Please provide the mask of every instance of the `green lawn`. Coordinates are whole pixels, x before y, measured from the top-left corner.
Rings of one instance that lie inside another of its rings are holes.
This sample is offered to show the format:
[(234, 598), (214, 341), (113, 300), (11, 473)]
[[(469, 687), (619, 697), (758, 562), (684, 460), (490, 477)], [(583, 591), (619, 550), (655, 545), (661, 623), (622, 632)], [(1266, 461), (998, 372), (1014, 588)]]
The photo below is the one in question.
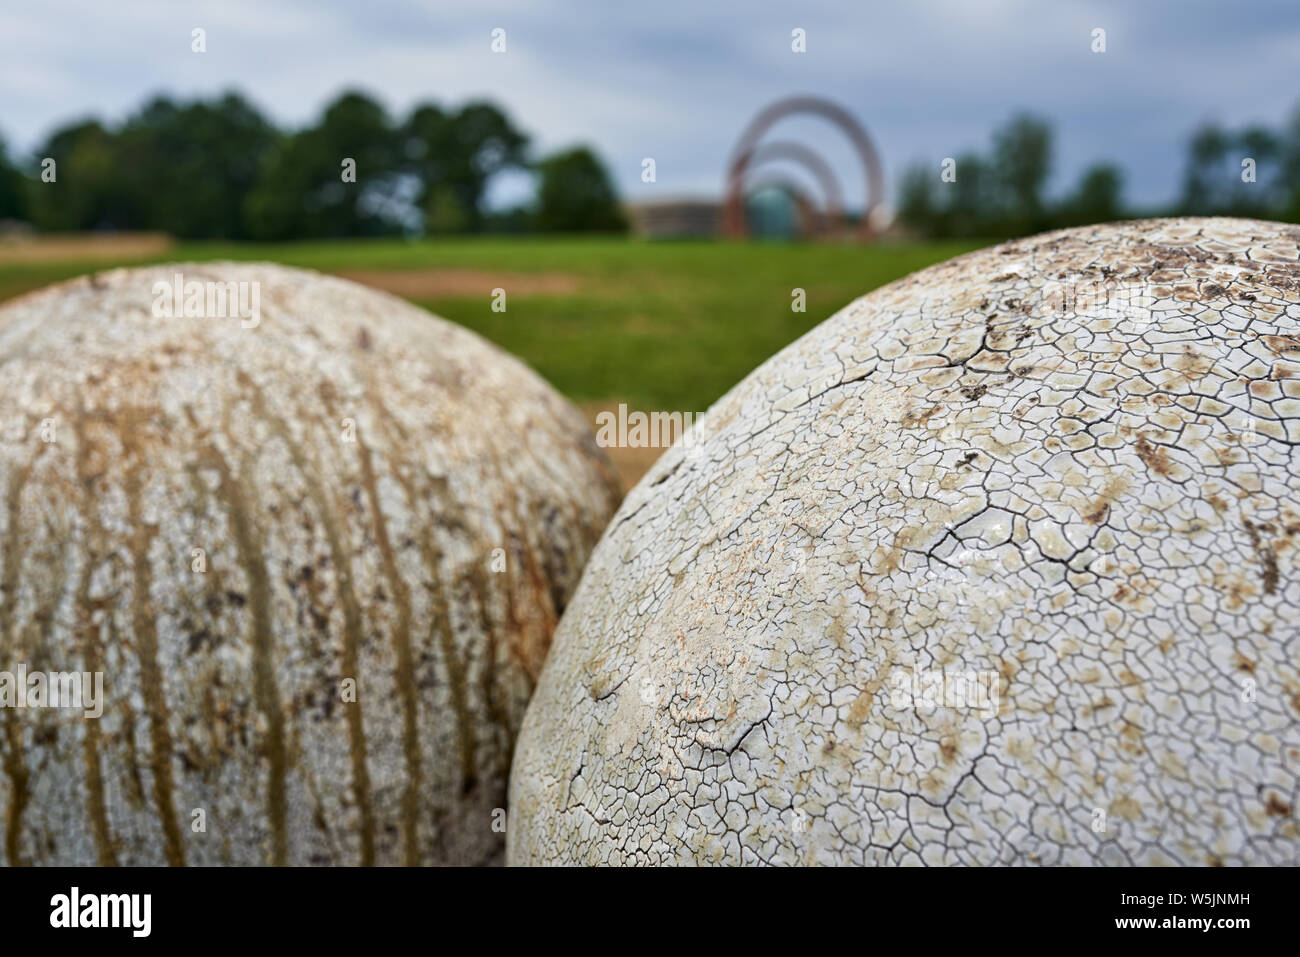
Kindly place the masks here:
[[(452, 269), (484, 280), (481, 293), (460, 287), (448, 295), (414, 299), (420, 305), (476, 331), (525, 360), (574, 401), (624, 400), (634, 407), (700, 412), (766, 358), (858, 296), (895, 279), (978, 246), (970, 243), (902, 243), (875, 245), (734, 243), (701, 241), (663, 242), (545, 237), (452, 239), (411, 242), (396, 240), (315, 242), (271, 245), (183, 244), (172, 249), (162, 261), (228, 259), (267, 260), (324, 271)], [(107, 262), (21, 264), (0, 262), (0, 300), (69, 277), (110, 267)], [(557, 274), (573, 281), (570, 291), (507, 292), (507, 311), (491, 312), (489, 277), (501, 273)], [(807, 291), (807, 312), (791, 312), (791, 291), (798, 286)]]

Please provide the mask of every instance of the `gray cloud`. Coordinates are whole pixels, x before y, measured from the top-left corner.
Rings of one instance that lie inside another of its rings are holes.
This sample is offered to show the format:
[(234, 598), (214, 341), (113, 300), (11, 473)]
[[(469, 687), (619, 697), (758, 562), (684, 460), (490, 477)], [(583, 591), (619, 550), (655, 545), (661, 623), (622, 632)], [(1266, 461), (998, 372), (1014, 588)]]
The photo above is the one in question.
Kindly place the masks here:
[[(438, 3), (319, 0), (208, 0), (184, 5), (158, 0), (47, 0), (10, 6), (0, 38), (0, 128), (18, 148), (31, 149), (56, 125), (91, 114), (117, 120), (155, 91), (194, 96), (237, 87), (281, 123), (304, 123), (344, 87), (369, 89), (397, 113), (426, 98), (449, 104), (484, 96), (503, 104), (543, 151), (579, 141), (592, 142), (607, 160), (621, 189), (630, 197), (717, 193), (728, 154), (744, 123), (767, 101), (799, 91), (826, 95), (850, 108), (874, 133), (892, 178), (911, 160), (927, 161), (986, 146), (991, 129), (1020, 108), (1050, 117), (1057, 130), (1056, 188), (1065, 188), (1089, 162), (1113, 158), (1128, 173), (1130, 198), (1147, 204), (1168, 200), (1178, 188), (1186, 138), (1201, 121), (1280, 123), (1300, 93), (1290, 83), (1300, 49), (1300, 8), (1283, 0), (1237, 5), (1190, 0), (1141, 3), (1002, 0), (851, 4), (819, 1), (794, 3), (667, 0), (635, 5), (579, 0), (559, 4), (514, 0)], [(790, 131), (826, 149), (847, 184), (861, 178), (834, 132), (810, 121), (791, 124)], [(641, 158), (655, 157), (659, 181), (650, 188), (639, 181)], [(1090, 30), (1108, 30), (1108, 53), (1089, 52)], [(489, 52), (490, 30), (507, 29), (508, 53)], [(190, 29), (207, 29), (208, 53), (190, 52)], [(790, 52), (790, 30), (807, 30), (808, 53)]]

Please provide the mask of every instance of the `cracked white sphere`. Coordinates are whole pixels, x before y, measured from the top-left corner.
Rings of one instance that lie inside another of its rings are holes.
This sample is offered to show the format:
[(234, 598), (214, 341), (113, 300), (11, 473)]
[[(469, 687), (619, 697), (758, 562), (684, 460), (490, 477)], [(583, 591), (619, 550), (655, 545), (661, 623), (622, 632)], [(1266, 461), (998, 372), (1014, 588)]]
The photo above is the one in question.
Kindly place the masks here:
[[(514, 739), (560, 612), (616, 502), (612, 474), (580, 415), (525, 366), (474, 335), (393, 297), (341, 280), (280, 266), (213, 263), (114, 271), (54, 287), (0, 307), (0, 862), (8, 864), (291, 864), (480, 863), (502, 856), (506, 782)], [(96, 718), (92, 678), (84, 684), (85, 708), (35, 707), (33, 674), (103, 674)]]
[(919, 272), (858, 300), (764, 364), (720, 401), (627, 498), (597, 548), (560, 628), (525, 721), (512, 771), (508, 861), (523, 863), (1046, 864), (1300, 864), (1296, 811), (1300, 773), (1300, 591), (1295, 558), (1300, 525), (1300, 227), (1233, 219), (1179, 219), (1087, 227), (1007, 243)]

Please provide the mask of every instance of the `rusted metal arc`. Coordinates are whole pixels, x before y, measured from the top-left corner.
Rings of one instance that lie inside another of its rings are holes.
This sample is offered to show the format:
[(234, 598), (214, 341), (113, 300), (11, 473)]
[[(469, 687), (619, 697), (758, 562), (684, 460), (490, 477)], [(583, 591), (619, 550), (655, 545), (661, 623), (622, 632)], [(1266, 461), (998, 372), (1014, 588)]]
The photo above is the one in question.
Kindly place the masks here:
[(825, 99), (809, 96), (794, 96), (773, 103), (760, 112), (744, 131), (734, 151), (728, 172), (726, 198), (724, 206), (724, 229), (728, 235), (743, 236), (745, 231), (742, 191), (745, 172), (759, 139), (778, 121), (790, 115), (809, 113), (821, 116), (835, 124), (849, 137), (863, 162), (866, 175), (866, 203), (858, 233), (861, 238), (870, 237), (872, 215), (884, 199), (883, 172), (878, 155), (866, 131), (848, 111)]
[(844, 208), (843, 197), (838, 181), (832, 169), (820, 155), (805, 145), (792, 141), (771, 141), (760, 145), (753, 150), (743, 166), (743, 176), (751, 173), (766, 163), (780, 161), (790, 161), (802, 165), (817, 181), (824, 197), (826, 220), (830, 224), (841, 223)]

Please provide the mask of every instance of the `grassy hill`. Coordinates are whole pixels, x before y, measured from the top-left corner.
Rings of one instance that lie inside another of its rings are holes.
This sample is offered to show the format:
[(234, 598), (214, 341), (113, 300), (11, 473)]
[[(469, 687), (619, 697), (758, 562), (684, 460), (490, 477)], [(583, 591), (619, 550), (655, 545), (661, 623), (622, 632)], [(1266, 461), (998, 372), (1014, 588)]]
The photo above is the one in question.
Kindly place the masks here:
[[(222, 259), (267, 260), (339, 274), (391, 290), (438, 314), (473, 329), (528, 362), (567, 396), (584, 405), (625, 401), (634, 409), (701, 412), (758, 364), (859, 295), (916, 270), (974, 248), (970, 243), (905, 243), (874, 245), (729, 243), (700, 241), (648, 242), (621, 239), (484, 237), (429, 240), (355, 240), (267, 245), (181, 244), (141, 254), (137, 245), (123, 244), (123, 256), (113, 256), (111, 244), (90, 254), (76, 243), (45, 257), (0, 246), (0, 300), (70, 277), (115, 266), (151, 262)], [(806, 289), (807, 312), (791, 312), (792, 289)], [(506, 289), (506, 312), (491, 311), (494, 288)]]

